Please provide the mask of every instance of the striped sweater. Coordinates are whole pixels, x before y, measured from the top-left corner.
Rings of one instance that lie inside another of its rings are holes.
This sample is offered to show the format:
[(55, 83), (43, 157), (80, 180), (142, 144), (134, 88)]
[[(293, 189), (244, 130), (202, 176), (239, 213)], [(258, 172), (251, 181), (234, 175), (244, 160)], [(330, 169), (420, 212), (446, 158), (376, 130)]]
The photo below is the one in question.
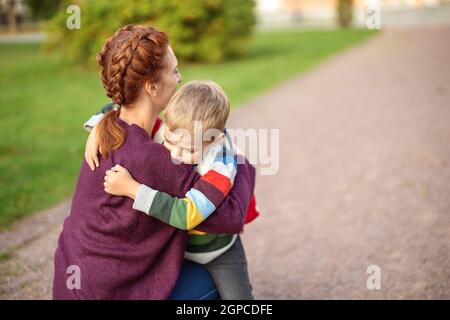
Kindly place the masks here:
[[(187, 192), (185, 198), (178, 198), (143, 185), (139, 189), (133, 205), (134, 209), (144, 212), (153, 217), (158, 219), (179, 229), (189, 230), (189, 234), (185, 257), (195, 262), (205, 264), (219, 256), (231, 247), (238, 235), (207, 234), (193, 229), (211, 215), (228, 194), (231, 189), (237, 169), (237, 161), (232, 146), (231, 139), (225, 130), (225, 136), (222, 141), (209, 149), (202, 160), (196, 167), (197, 171), (202, 175), (201, 179)], [(164, 135), (164, 125), (161, 126), (153, 138), (154, 142), (162, 143)]]

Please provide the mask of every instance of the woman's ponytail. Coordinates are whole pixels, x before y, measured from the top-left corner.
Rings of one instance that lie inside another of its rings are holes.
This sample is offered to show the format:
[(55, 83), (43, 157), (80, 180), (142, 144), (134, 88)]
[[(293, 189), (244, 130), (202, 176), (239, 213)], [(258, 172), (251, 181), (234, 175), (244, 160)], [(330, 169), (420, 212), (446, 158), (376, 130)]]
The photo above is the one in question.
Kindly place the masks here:
[(125, 139), (125, 133), (124, 128), (117, 122), (120, 113), (120, 109), (114, 109), (107, 112), (104, 117), (97, 126), (96, 132), (97, 138), (99, 145), (99, 151), (103, 157), (108, 158), (109, 154), (117, 150), (123, 143)]

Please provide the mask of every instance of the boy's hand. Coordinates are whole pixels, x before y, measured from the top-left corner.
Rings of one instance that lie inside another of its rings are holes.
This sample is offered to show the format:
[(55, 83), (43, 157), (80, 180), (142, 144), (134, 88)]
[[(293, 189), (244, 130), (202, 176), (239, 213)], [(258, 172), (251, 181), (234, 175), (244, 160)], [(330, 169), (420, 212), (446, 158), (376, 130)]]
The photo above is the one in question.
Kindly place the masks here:
[(112, 169), (106, 171), (106, 174), (104, 178), (104, 190), (108, 193), (112, 195), (119, 196), (127, 196), (135, 200), (138, 189), (140, 185), (137, 181), (135, 181), (127, 169), (119, 165), (115, 165)]
[(98, 151), (99, 147), (97, 139), (96, 131), (96, 127), (94, 127), (90, 133), (86, 143), (85, 152), (85, 159), (89, 166), (92, 171), (94, 171), (96, 167), (100, 166), (99, 165)]

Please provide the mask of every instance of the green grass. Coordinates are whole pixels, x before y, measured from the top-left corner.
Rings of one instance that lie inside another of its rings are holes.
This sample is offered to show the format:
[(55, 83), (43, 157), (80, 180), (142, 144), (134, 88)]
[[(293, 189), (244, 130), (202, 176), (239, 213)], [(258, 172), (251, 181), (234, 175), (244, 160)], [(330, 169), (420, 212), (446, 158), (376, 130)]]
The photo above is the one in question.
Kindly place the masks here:
[[(73, 191), (83, 155), (84, 143), (87, 135), (81, 128), (82, 123), (102, 106), (107, 100), (100, 84), (97, 70), (71, 67), (64, 62), (64, 57), (56, 55), (41, 55), (38, 44), (21, 45), (0, 45), (0, 228), (9, 227), (11, 223), (19, 218), (48, 207), (69, 196)], [(192, 65), (180, 66), (184, 82), (194, 79), (212, 79), (221, 84), (228, 94), (234, 108), (281, 82), (316, 65), (331, 55), (359, 42), (375, 33), (363, 30), (351, 30), (347, 31), (292, 31), (256, 33), (249, 55), (245, 59), (213, 65)]]

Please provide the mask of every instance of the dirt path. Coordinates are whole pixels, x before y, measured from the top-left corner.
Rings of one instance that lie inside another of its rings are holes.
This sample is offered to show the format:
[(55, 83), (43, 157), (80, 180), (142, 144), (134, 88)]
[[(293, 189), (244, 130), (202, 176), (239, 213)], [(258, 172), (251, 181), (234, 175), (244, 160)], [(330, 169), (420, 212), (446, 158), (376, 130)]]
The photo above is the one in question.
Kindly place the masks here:
[[(323, 64), (312, 72), (291, 80), (233, 113), (230, 127), (257, 128), (280, 128), (280, 171), (274, 176), (258, 176), (256, 197), (265, 215), (247, 227), (244, 238), (256, 298), (334, 299), (341, 298), (450, 298), (450, 62), (450, 27), (434, 27), (428, 28), (387, 30), (375, 38)], [(0, 234), (0, 299), (31, 298), (51, 298), (52, 257), (61, 222), (68, 209), (68, 201), (49, 211), (21, 222), (12, 232)], [(368, 265), (378, 265), (381, 269), (381, 290), (368, 290), (366, 286)]]

